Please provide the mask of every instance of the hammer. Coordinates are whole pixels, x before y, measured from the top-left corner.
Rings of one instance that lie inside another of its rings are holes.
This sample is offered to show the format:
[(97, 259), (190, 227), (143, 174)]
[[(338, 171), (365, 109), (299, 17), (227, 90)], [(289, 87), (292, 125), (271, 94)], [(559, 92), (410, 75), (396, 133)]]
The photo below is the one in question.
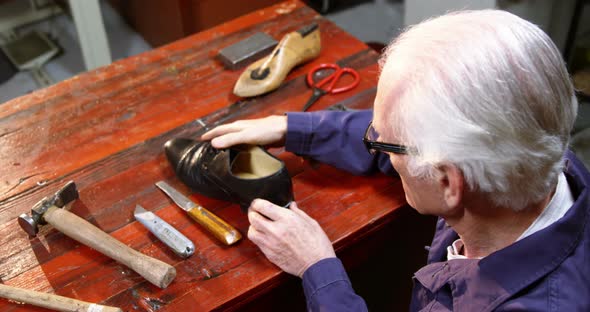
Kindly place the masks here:
[(52, 294), (34, 291), (0, 284), (0, 297), (20, 303), (25, 303), (41, 307), (58, 311), (78, 311), (111, 312), (123, 312), (120, 308), (90, 303), (70, 298)]
[(80, 217), (62, 208), (79, 197), (75, 183), (71, 181), (49, 198), (46, 197), (32, 207), (31, 216), (23, 214), (18, 217), (19, 226), (32, 237), (36, 236), (40, 225), (49, 223), (55, 228), (69, 237), (98, 251), (130, 268), (153, 284), (161, 288), (166, 288), (176, 276), (176, 271), (174, 267), (166, 263), (143, 254), (127, 246)]

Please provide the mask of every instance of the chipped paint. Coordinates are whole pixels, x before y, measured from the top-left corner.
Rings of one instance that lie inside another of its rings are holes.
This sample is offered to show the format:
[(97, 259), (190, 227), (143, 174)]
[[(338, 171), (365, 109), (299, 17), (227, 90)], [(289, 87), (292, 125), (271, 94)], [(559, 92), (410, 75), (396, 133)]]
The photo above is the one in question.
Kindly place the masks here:
[(201, 271), (201, 272), (204, 275), (203, 280), (207, 280), (212, 279), (216, 277), (221, 275), (221, 274), (213, 270), (211, 270), (211, 271), (205, 268), (204, 267)]
[(167, 303), (159, 299), (151, 298), (144, 298), (144, 299), (153, 310), (155, 311), (159, 310), (162, 306), (166, 304)]
[[(11, 286), (29, 289), (35, 291), (53, 293), (54, 289), (47, 278), (46, 274), (41, 267), (37, 266), (11, 279), (4, 280), (4, 284)], [(32, 250), (29, 251), (32, 253)]]
[(176, 74), (178, 71), (177, 67), (175, 65), (171, 65), (166, 68), (166, 72), (172, 74)]

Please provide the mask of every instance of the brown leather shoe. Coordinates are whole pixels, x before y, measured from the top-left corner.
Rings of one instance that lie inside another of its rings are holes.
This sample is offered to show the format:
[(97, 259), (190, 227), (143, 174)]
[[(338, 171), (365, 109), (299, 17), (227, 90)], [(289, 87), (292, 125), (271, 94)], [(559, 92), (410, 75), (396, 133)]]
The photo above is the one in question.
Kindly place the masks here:
[(287, 207), (293, 199), (292, 184), (290, 177), (283, 162), (259, 146), (249, 145), (235, 146), (227, 149), (219, 150), (212, 147), (209, 141), (204, 142), (183, 138), (178, 138), (168, 141), (165, 145), (165, 152), (178, 177), (195, 191), (206, 196), (229, 201), (240, 205), (246, 211), (252, 200), (256, 198), (262, 198), (280, 206)]

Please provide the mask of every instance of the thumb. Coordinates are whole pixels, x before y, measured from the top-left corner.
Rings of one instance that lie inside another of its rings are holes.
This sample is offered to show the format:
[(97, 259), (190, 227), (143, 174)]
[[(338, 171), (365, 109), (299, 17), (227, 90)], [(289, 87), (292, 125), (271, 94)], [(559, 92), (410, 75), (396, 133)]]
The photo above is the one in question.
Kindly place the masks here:
[(295, 212), (297, 213), (297, 212), (301, 211), (295, 201), (292, 201), (290, 205), (289, 204), (289, 209), (290, 209)]
[(289, 208), (295, 213), (300, 216), (308, 220), (313, 220), (307, 213), (300, 209), (299, 208), (297, 204), (293, 201), (290, 206)]

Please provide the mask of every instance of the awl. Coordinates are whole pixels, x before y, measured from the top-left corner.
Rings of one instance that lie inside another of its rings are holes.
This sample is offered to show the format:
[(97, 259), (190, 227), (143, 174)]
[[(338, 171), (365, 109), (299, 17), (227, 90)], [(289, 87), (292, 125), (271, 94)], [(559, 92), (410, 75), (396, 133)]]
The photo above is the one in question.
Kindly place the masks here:
[(193, 202), (164, 181), (160, 181), (155, 184), (158, 187), (172, 199), (178, 206), (184, 210), (197, 222), (209, 231), (218, 239), (226, 245), (231, 245), (240, 240), (242, 236), (239, 231), (214, 214), (203, 207)]
[(171, 225), (163, 220), (155, 214), (146, 210), (141, 206), (137, 204), (134, 213), (135, 218), (159, 239), (174, 251), (180, 257), (186, 258), (192, 255), (195, 250), (195, 246), (190, 240)]

